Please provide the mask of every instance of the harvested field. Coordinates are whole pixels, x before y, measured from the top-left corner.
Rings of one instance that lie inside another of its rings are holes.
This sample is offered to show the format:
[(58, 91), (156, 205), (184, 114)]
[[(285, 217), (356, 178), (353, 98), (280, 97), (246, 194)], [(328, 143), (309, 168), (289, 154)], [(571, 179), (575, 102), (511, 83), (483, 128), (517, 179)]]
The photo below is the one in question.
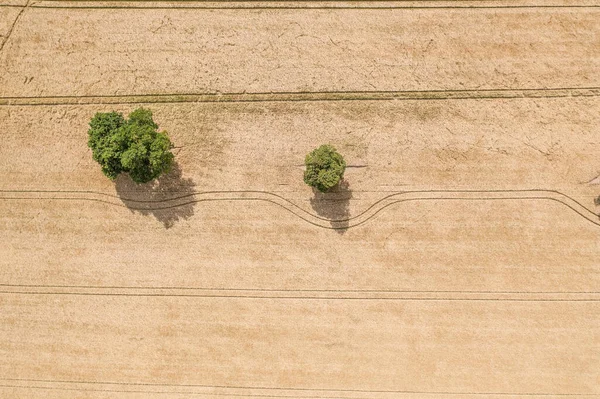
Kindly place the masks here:
[(0, 8), (0, 48), (2, 48), (6, 42), (8, 37), (11, 33), (17, 19), (21, 12), (21, 9), (17, 8)]
[[(16, 297), (5, 305), (8, 313), (21, 313), (19, 320), (2, 314), (2, 325), (11, 325), (10, 333), (4, 335), (2, 346), (17, 356), (10, 367), (0, 369), (4, 375), (38, 375), (40, 369), (52, 369), (58, 381), (97, 381), (101, 384), (61, 383), (59, 387), (74, 388), (176, 392), (186, 391), (208, 396), (213, 393), (250, 395), (262, 392), (279, 395), (277, 391), (250, 387), (303, 388), (292, 393), (293, 397), (315, 397), (328, 396), (356, 397), (357, 392), (343, 392), (351, 389), (369, 397), (394, 397), (401, 393), (397, 387), (423, 398), (427, 392), (460, 392), (473, 387), (489, 392), (523, 392), (534, 388), (556, 392), (577, 388), (593, 392), (596, 373), (589, 368), (597, 359), (587, 346), (600, 332), (595, 319), (599, 304), (559, 303), (549, 306), (543, 303), (488, 302), (316, 301), (281, 300), (205, 299), (200, 303), (194, 298), (143, 298), (59, 297), (51, 300), (41, 297)], [(50, 385), (40, 381), (12, 381), (13, 385)], [(131, 386), (126, 383), (140, 381), (140, 377), (156, 386)], [(101, 383), (115, 380), (115, 370), (119, 370), (118, 386)], [(514, 370), (523, 370), (520, 381), (514, 380)], [(92, 397), (103, 392), (83, 392)], [(563, 361), (569, 359), (570, 366), (565, 370)], [(192, 382), (202, 385), (178, 387)], [(48, 356), (41, 360), (39, 352)]]
[[(29, 3), (5, 2), (0, 9), (0, 119), (3, 123), (0, 174), (0, 398), (186, 398), (243, 397), (367, 399), (453, 397), (600, 397), (600, 208), (596, 200), (600, 194), (600, 84), (596, 76), (600, 65), (600, 10), (590, 2), (414, 2), (86, 2), (62, 1)], [(146, 106), (174, 143), (176, 169), (153, 184), (137, 185), (124, 175), (113, 182), (103, 176), (87, 145), (88, 120), (97, 112), (127, 112)], [(304, 155), (322, 142), (334, 144), (348, 161), (344, 184), (327, 195), (315, 193), (302, 182)]]
[[(261, 92), (376, 91), (583, 87), (596, 84), (595, 77), (600, 66), (598, 27), (600, 11), (554, 8), (535, 10), (508, 9), (288, 10), (185, 10), (44, 9), (34, 8), (25, 13), (0, 59), (6, 71), (0, 78), (1, 96), (65, 96), (80, 95), (222, 93)], [(34, 78), (30, 83), (23, 84), (25, 76)]]

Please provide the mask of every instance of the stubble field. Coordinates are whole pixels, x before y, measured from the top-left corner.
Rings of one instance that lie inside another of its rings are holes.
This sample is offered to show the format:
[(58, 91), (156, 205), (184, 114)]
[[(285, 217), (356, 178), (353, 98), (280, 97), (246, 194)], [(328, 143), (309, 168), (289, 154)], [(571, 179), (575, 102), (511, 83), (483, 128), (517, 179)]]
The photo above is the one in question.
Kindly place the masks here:
[[(591, 2), (144, 2), (58, 1), (4, 2), (0, 8), (0, 119), (2, 126), (0, 167), (0, 398), (94, 398), (273, 397), (277, 398), (600, 397), (600, 220), (595, 200), (600, 194), (600, 83), (600, 10)], [(126, 114), (140, 106), (148, 107), (175, 144), (176, 169), (153, 185), (137, 186), (123, 175), (113, 182), (104, 177), (87, 146), (87, 123), (96, 112), (120, 111)], [(304, 155), (322, 142), (334, 144), (348, 161), (345, 184), (330, 194), (314, 194), (302, 181)]]

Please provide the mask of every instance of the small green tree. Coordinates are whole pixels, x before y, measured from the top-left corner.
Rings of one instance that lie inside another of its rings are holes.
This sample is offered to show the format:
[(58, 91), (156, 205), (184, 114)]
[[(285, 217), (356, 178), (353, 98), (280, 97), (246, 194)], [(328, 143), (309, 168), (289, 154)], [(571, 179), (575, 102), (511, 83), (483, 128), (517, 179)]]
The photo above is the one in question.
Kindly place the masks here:
[(122, 114), (117, 112), (103, 113), (97, 113), (90, 122), (88, 146), (92, 149), (93, 158), (101, 165), (103, 173), (113, 181), (120, 173), (128, 173), (134, 182), (141, 183), (146, 183), (169, 171), (173, 163), (174, 156), (171, 152), (172, 145), (166, 133), (157, 131), (158, 127), (152, 118), (152, 113), (149, 109), (138, 108), (129, 115), (129, 119), (125, 120)]
[(306, 169), (304, 173), (304, 182), (310, 186), (317, 188), (320, 192), (326, 192), (338, 184), (343, 177), (346, 166), (344, 159), (336, 150), (332, 145), (322, 145), (311, 152), (306, 156), (305, 161)]

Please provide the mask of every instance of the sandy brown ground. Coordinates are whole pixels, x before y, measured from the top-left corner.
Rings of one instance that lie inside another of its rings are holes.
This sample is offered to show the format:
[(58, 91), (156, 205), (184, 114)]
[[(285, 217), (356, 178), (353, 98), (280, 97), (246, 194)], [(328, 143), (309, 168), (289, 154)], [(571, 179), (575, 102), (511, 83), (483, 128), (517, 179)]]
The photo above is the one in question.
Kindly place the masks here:
[[(532, 9), (292, 10), (186, 10), (42, 9), (29, 9), (15, 30), (0, 61), (6, 71), (0, 75), (0, 96), (129, 94), (142, 93), (310, 91), (329, 90), (399, 90), (567, 87), (594, 85), (600, 64), (599, 11), (595, 9), (550, 9)], [(26, 77), (34, 79), (24, 84)]]
[[(103, 177), (86, 147), (87, 123), (96, 111), (132, 111), (138, 104), (88, 105), (44, 105), (0, 106), (3, 128), (0, 160), (0, 398), (291, 397), (295, 398), (600, 397), (600, 229), (595, 203), (600, 187), (588, 183), (600, 174), (599, 97), (542, 98), (382, 101), (333, 101), (147, 104), (161, 128), (168, 131), (176, 147), (177, 170), (153, 191), (120, 178), (115, 184)], [(130, 94), (350, 90), (414, 90), (594, 87), (598, 63), (598, 13), (592, 9), (410, 10), (84, 10), (26, 9), (0, 56), (0, 95), (7, 97)], [(318, 198), (301, 182), (303, 155), (321, 142), (334, 143), (348, 160), (348, 189)], [(384, 196), (410, 190), (479, 190), (474, 194), (445, 193), (445, 200), (421, 192), (414, 201), (391, 204)], [(329, 230), (329, 218), (348, 218), (364, 224), (342, 231)], [(490, 190), (550, 190), (501, 200)], [(124, 198), (181, 206), (166, 210), (133, 210), (141, 204)], [(189, 204), (171, 198), (181, 195), (199, 202)]]
[[(271, 203), (205, 202), (173, 210), (171, 216), (156, 212), (158, 219), (102, 203), (4, 200), (8, 245), (0, 268), (8, 281), (25, 284), (42, 271), (55, 284), (129, 285), (133, 281), (151, 285), (183, 286), (289, 288), (339, 288), (455, 289), (552, 290), (590, 291), (598, 285), (596, 226), (559, 203), (544, 201), (453, 203), (438, 201), (395, 204), (343, 236), (318, 229)], [(348, 207), (347, 216), (356, 216), (387, 195), (403, 190), (452, 189), (515, 189), (542, 188), (564, 192), (593, 210), (598, 188), (584, 183), (596, 177), (595, 161), (600, 155), (590, 126), (598, 126), (598, 99), (449, 100), (445, 101), (240, 104), (153, 104), (156, 120), (172, 134), (184, 184), (166, 188), (181, 191), (164, 195), (164, 199), (199, 191), (228, 190), (265, 190), (283, 196), (314, 215), (323, 211), (301, 179), (303, 155), (319, 140), (336, 143), (351, 165), (367, 167), (347, 170), (351, 199), (339, 205)], [(2, 190), (88, 190), (142, 199), (121, 178), (116, 186), (101, 175), (86, 146), (86, 125), (98, 106), (6, 107), (1, 110), (10, 129), (2, 148), (2, 169), (9, 171)], [(40, 233), (34, 252), (18, 244), (36, 231)], [(151, 245), (139, 236), (149, 229)], [(106, 107), (126, 112), (136, 106)], [(83, 194), (82, 198), (97, 199), (97, 195)], [(45, 197), (64, 197), (69, 195), (57, 193)], [(164, 221), (174, 226), (164, 231)], [(565, 239), (577, 244), (563, 246)], [(9, 198), (20, 194), (4, 193)]]
[[(250, 104), (140, 104), (153, 110), (156, 122), (171, 135), (183, 174), (195, 181), (199, 190), (257, 190), (299, 192), (301, 198), (308, 199), (310, 191), (301, 180), (304, 156), (319, 142), (332, 142), (345, 155), (350, 166), (347, 172), (351, 190), (358, 192), (386, 191), (435, 188), (446, 189), (494, 189), (543, 188), (561, 190), (591, 207), (598, 188), (585, 184), (598, 176), (600, 169), (594, 162), (600, 155), (600, 143), (595, 129), (600, 123), (600, 99), (593, 98), (568, 98), (402, 101), (273, 102)], [(114, 192), (114, 184), (102, 176), (87, 147), (87, 124), (96, 111), (115, 111), (127, 114), (140, 105), (117, 105), (1, 107), (0, 114), (8, 129), (3, 138), (1, 163), (10, 178), (0, 182), (0, 188), (45, 189), (93, 189)]]
[[(347, 389), (389, 391), (459, 392), (595, 392), (597, 351), (590, 351), (589, 345), (600, 333), (595, 317), (599, 311), (598, 304), (562, 303), (550, 305), (542, 303), (411, 302), (266, 300), (159, 298), (50, 298), (42, 297), (12, 297), (2, 305), (6, 311), (1, 314), (3, 333), (2, 349), (18, 356), (0, 369), (3, 375), (36, 376), (52, 370), (53, 377), (64, 380), (141, 381), (172, 384), (196, 382), (207, 385), (298, 387), (321, 390), (326, 387), (332, 391), (325, 397), (353, 397), (346, 393), (335, 392)], [(312, 392), (296, 392), (293, 397), (322, 397)], [(6, 389), (2, 392), (25, 396), (33, 392)], [(363, 392), (360, 397), (382, 397), (377, 392)], [(153, 387), (162, 391), (185, 390), (172, 387)], [(131, 386), (118, 386), (111, 389), (136, 390)], [(211, 391), (200, 386), (195, 392)], [(97, 392), (82, 395), (101, 397)], [(29, 385), (48, 385), (37, 382)], [(515, 379), (515, 372), (523, 373)]]
[(16, 7), (0, 7), (0, 46), (2, 46), (6, 40), (15, 20), (19, 14), (21, 9)]

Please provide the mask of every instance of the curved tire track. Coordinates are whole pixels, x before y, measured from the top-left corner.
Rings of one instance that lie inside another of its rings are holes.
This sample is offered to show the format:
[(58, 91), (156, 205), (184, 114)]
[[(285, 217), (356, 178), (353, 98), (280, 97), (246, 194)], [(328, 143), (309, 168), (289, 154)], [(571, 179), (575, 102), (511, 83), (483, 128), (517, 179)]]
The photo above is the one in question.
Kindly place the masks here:
[[(365, 224), (378, 214), (394, 205), (407, 202), (424, 201), (506, 201), (514, 200), (533, 201), (551, 201), (561, 204), (591, 223), (600, 227), (599, 215), (573, 198), (556, 190), (536, 189), (526, 189), (522, 190), (417, 190), (396, 192), (381, 198), (356, 215), (341, 219), (330, 219), (309, 211), (283, 196), (272, 192), (251, 190), (227, 191), (214, 191), (196, 192), (171, 198), (147, 200), (121, 197), (111, 194), (89, 190), (83, 191), (49, 190), (0, 190), (1, 200), (49, 200), (88, 201), (121, 207), (136, 211), (147, 211), (166, 210), (201, 202), (234, 201), (252, 201), (269, 203), (280, 207), (302, 220), (316, 227), (337, 230), (349, 229)], [(343, 226), (335, 226), (342, 223), (347, 224)]]

